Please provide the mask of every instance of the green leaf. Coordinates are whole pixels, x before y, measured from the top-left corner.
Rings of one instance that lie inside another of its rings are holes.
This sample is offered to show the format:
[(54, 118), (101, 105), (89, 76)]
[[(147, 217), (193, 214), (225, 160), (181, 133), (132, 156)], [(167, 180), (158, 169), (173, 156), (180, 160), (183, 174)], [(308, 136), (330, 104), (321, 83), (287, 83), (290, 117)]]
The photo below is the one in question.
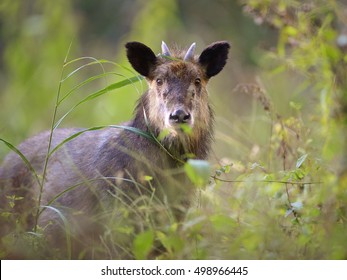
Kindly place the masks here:
[(142, 259), (146, 259), (148, 254), (152, 248), (154, 240), (154, 234), (152, 230), (147, 230), (137, 235), (133, 243), (133, 252), (135, 256), (135, 258), (139, 260)]
[(287, 26), (284, 28), (284, 32), (289, 36), (293, 36), (297, 35), (298, 31), (297, 29), (292, 26)]
[(157, 231), (156, 235), (162, 244), (169, 253), (172, 254), (175, 252), (180, 251), (184, 246), (184, 242), (179, 236), (179, 235), (173, 233), (171, 234), (166, 234), (162, 232), (158, 231)]
[(228, 232), (229, 231), (237, 226), (234, 220), (226, 215), (222, 214), (215, 214), (209, 218), (212, 224), (214, 229), (219, 232), (223, 232), (224, 231)]
[(149, 182), (153, 180), (153, 177), (151, 176), (145, 175), (144, 178), (145, 181)]
[(210, 165), (207, 161), (201, 160), (197, 160), (189, 159), (185, 165), (184, 168), (187, 175), (194, 185), (201, 188), (201, 187), (205, 186), (208, 182), (210, 177)]
[(293, 172), (293, 176), (294, 175), (296, 180), (301, 180), (306, 176), (306, 172), (305, 172), (301, 169), (297, 169)]
[(192, 130), (191, 126), (190, 126), (186, 124), (181, 124), (180, 127), (183, 131), (185, 134), (190, 135), (192, 134)]

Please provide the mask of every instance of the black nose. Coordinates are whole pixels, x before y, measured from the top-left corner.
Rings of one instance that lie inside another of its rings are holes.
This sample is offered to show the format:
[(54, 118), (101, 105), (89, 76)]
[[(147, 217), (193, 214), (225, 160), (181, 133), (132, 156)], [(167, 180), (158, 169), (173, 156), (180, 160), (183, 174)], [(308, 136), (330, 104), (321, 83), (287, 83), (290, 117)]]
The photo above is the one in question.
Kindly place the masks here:
[(191, 117), (192, 116), (188, 113), (180, 109), (174, 112), (175, 113), (170, 114), (170, 122), (177, 123), (186, 123), (190, 121)]

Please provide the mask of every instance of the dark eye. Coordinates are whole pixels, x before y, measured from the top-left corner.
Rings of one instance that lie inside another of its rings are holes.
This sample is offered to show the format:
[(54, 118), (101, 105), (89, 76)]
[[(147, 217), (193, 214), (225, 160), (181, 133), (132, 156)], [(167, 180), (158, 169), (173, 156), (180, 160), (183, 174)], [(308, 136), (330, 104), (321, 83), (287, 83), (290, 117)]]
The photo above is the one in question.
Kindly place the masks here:
[(156, 82), (158, 86), (162, 86), (163, 84), (163, 80), (159, 78), (155, 80), (157, 81)]
[(200, 86), (201, 82), (201, 79), (200, 78), (196, 78), (195, 81), (195, 86)]

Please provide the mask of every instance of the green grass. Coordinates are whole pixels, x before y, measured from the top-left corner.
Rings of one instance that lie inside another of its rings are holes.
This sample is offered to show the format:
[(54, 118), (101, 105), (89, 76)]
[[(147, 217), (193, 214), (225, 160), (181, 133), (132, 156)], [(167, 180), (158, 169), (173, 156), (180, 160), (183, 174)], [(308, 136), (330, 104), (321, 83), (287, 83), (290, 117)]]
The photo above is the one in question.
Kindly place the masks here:
[[(205, 259), (347, 259), (347, 212), (346, 131), (346, 52), (335, 43), (339, 33), (336, 23), (342, 21), (337, 1), (302, 6), (300, 1), (242, 1), (253, 18), (276, 29), (278, 33), (277, 42), (272, 45), (270, 50), (255, 50), (259, 72), (255, 83), (249, 84), (239, 84), (232, 90), (220, 87), (223, 97), (222, 101), (214, 100), (217, 118), (214, 149), (208, 162), (190, 162), (183, 168), (196, 190), (191, 206), (184, 219), (179, 224), (174, 218), (173, 210), (166, 201), (160, 201), (151, 193), (141, 196), (129, 205), (115, 195), (116, 209), (105, 206), (105, 211), (90, 218), (96, 221), (107, 220), (97, 242), (86, 246), (79, 253), (80, 258), (90, 257), (108, 259), (114, 258)], [(141, 92), (136, 83), (140, 79), (131, 71), (110, 61), (84, 57), (65, 62), (63, 70), (67, 75), (61, 77), (51, 125), (51, 133), (76, 112), (83, 114), (83, 105), (96, 102), (112, 91), (131, 85), (133, 91)], [(23, 256), (30, 258), (70, 258), (72, 253), (73, 224), (69, 223), (59, 210), (48, 203), (43, 211), (52, 211), (58, 214), (66, 233), (63, 250), (48, 248), (45, 228), (37, 227), (29, 231), (25, 229), (23, 218), (10, 210), (23, 198), (17, 197), (7, 197), (7, 206), (0, 205), (2, 224), (10, 233), (1, 237), (0, 258)], [(84, 71), (96, 66), (100, 70), (74, 84), (72, 80)], [(17, 153), (30, 168), (30, 164), (9, 140), (1, 139), (2, 145)], [(67, 142), (80, 135), (76, 134), (65, 140), (54, 149), (47, 151), (47, 159)], [(94, 81), (103, 80), (103, 85), (94, 90)], [(104, 125), (96, 125), (84, 131), (103, 129)], [(81, 97), (78, 92), (84, 88), (91, 93)], [(126, 74), (114, 69), (109, 70), (110, 66), (121, 67)], [(37, 179), (44, 189), (44, 179), (36, 174)], [(236, 102), (223, 92), (231, 92)], [(121, 78), (116, 82), (110, 82), (114, 77)], [(141, 184), (134, 182), (137, 188), (142, 188)], [(79, 186), (72, 186), (67, 192)], [(149, 138), (153, 135), (142, 135)]]

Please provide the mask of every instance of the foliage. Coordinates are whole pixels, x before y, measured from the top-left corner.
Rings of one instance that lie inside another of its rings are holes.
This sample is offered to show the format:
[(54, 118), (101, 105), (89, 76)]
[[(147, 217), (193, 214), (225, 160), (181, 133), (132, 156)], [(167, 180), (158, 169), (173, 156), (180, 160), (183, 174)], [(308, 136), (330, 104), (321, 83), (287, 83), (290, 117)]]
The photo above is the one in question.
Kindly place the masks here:
[[(99, 244), (80, 253), (82, 259), (90, 250), (95, 258), (116, 258), (120, 257), (174, 259), (347, 259), (347, 164), (346, 157), (347, 91), (346, 74), (347, 52), (345, 15), (347, 7), (337, 0), (319, 1), (243, 0), (241, 4), (245, 13), (253, 19), (258, 29), (271, 29), (266, 46), (252, 48), (252, 62), (257, 64), (255, 82), (238, 80), (231, 96), (238, 99), (232, 103), (225, 95), (221, 103), (216, 96), (217, 125), (215, 152), (209, 162), (189, 160), (184, 169), (197, 190), (196, 201), (181, 224), (174, 220), (172, 211), (164, 202), (156, 201), (153, 196), (139, 198), (135, 205), (120, 204), (117, 210), (103, 213), (110, 218)], [(84, 106), (94, 106), (99, 110), (111, 91), (123, 96), (116, 102), (106, 102), (109, 106), (124, 107), (123, 99), (130, 98), (122, 94), (123, 89), (142, 92), (142, 85), (128, 68), (103, 59), (88, 58), (65, 61), (50, 131), (70, 120), (70, 115), (82, 115), (89, 111)], [(153, 0), (138, 11), (132, 31), (139, 39), (152, 41), (184, 31), (184, 20), (179, 18), (181, 1), (169, 1), (157, 10), (158, 1)], [(20, 256), (26, 250), (26, 258), (69, 258), (58, 251), (47, 252), (45, 245), (45, 229), (40, 227), (24, 233), (21, 227), (22, 219), (10, 211), (1, 211), (1, 216), (14, 224), (10, 234), (1, 237), (0, 258)], [(59, 48), (60, 56), (48, 53), (46, 62), (32, 49), (41, 64), (48, 66), (54, 74), (42, 72), (33, 76), (26, 74), (33, 68), (31, 60), (16, 63), (24, 49), (26, 36), (19, 34), (16, 53), (6, 49), (6, 63), (11, 66), (7, 90), (17, 92), (14, 87), (24, 88), (24, 94), (47, 76), (47, 90), (56, 91), (56, 86), (52, 79), (59, 80), (57, 58), (66, 56), (66, 47)], [(3, 127), (11, 127), (14, 140), (27, 133), (23, 128), (38, 118), (53, 114), (47, 100), (44, 112), (33, 113), (27, 121), (21, 114), (16, 115), (17, 120), (1, 125), (1, 138), (7, 139), (10, 135)], [(63, 35), (46, 40), (42, 48), (48, 52), (54, 44), (68, 43)], [(10, 210), (22, 197), (6, 197)], [(6, 95), (2, 99), (12, 111), (16, 104)], [(45, 21), (52, 17), (53, 10), (58, 14), (62, 12), (61, 8), (44, 12)], [(151, 31), (163, 22), (167, 22), (160, 30), (161, 37)], [(69, 249), (70, 228), (66, 223), (66, 245)], [(20, 154), (11, 141), (1, 140), (11, 149)], [(18, 7), (9, 1), (7, 9), (15, 12)], [(88, 123), (92, 129), (102, 129), (100, 124)], [(167, 32), (170, 24), (177, 26), (174, 33)], [(18, 73), (23, 75), (24, 87), (17, 79)], [(4, 110), (0, 119), (5, 120), (10, 113)], [(142, 25), (146, 26), (146, 34), (138, 30)], [(253, 105), (250, 111), (242, 102)], [(31, 106), (37, 102), (33, 96)], [(70, 28), (60, 26), (57, 30)], [(37, 5), (37, 10), (46, 6)], [(252, 75), (247, 72), (239, 76)], [(9, 48), (17, 43), (12, 41)], [(153, 178), (145, 177), (148, 182)], [(220, 1), (225, 5), (229, 1)], [(83, 89), (90, 93), (81, 93)]]

